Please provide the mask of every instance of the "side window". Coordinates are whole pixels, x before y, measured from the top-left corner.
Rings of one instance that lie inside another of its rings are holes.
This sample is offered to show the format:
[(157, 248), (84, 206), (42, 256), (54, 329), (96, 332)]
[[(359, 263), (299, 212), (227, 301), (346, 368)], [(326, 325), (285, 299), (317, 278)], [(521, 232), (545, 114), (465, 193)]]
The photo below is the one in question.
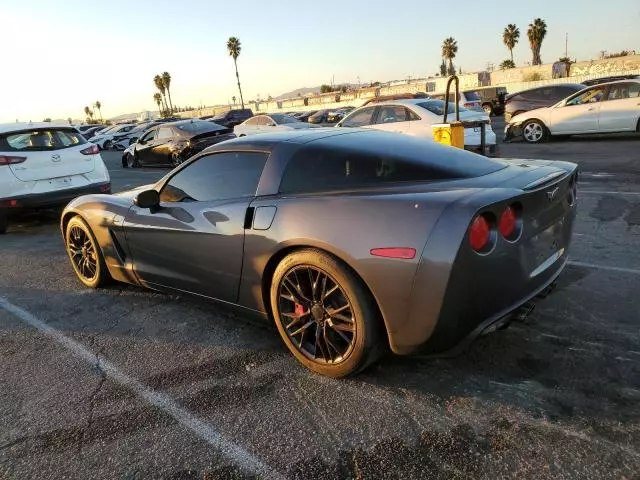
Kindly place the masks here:
[(247, 125), (258, 125), (259, 117), (255, 117), (251, 118), (244, 123)]
[(170, 127), (162, 127), (158, 129), (157, 139), (168, 139), (173, 137), (174, 136), (172, 131)]
[(640, 91), (640, 83), (630, 83), (624, 83), (613, 85), (611, 85), (608, 95), (607, 100), (618, 100), (632, 98), (638, 98)]
[(142, 142), (148, 142), (154, 139), (157, 131), (158, 130), (154, 129), (146, 133), (140, 140)]
[(226, 152), (203, 156), (176, 173), (165, 185), (160, 193), (160, 202), (179, 202), (210, 201), (248, 197), (254, 196), (268, 155), (264, 153), (254, 152)]
[(373, 187), (393, 183), (431, 181), (455, 176), (443, 168), (437, 168), (427, 164), (395, 157), (384, 153), (361, 153), (318, 146), (308, 146), (300, 149), (291, 159), (285, 170), (279, 190), (283, 193), (311, 193), (335, 190)]
[(342, 124), (343, 127), (358, 127), (371, 124), (373, 114), (375, 110), (375, 107), (367, 107), (355, 112), (346, 119)]
[(412, 121), (419, 120), (421, 119), (420, 116), (411, 110), (407, 108), (408, 109), (405, 109), (407, 120)]
[(590, 89), (578, 95), (573, 97), (567, 101), (567, 106), (584, 105), (590, 103), (596, 103), (602, 100), (603, 94), (604, 96), (605, 87), (598, 86)]
[(408, 120), (405, 108), (401, 106), (385, 105), (381, 106), (378, 114), (376, 124), (382, 124), (399, 122), (403, 122)]

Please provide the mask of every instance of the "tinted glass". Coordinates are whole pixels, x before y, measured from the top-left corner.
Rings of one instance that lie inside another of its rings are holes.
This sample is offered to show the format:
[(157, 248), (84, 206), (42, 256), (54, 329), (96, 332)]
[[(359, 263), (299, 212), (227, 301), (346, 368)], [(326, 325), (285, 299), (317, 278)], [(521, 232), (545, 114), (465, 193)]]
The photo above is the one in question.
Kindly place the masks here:
[(282, 124), (293, 123), (298, 123), (298, 121), (294, 118), (288, 115), (280, 114), (274, 114), (270, 116), (278, 125)]
[[(445, 101), (441, 100), (431, 100), (423, 102), (416, 104), (434, 114), (439, 116), (444, 115), (445, 107)], [(455, 113), (455, 103), (449, 102), (447, 109), (447, 114)], [(463, 107), (459, 106), (459, 111), (462, 112), (468, 110)]]
[(151, 140), (155, 137), (157, 130), (153, 130), (145, 134), (141, 139), (141, 141), (146, 142), (150, 141)]
[(159, 195), (162, 202), (208, 201), (219, 200), (254, 196), (267, 158), (267, 154), (252, 152), (227, 152), (203, 156), (174, 175), (165, 186)]
[(332, 137), (325, 145), (313, 144), (302, 147), (292, 158), (286, 168), (280, 187), (281, 193), (307, 193), (336, 190), (378, 187), (394, 184), (426, 182), (437, 180), (473, 177), (483, 175), (504, 168), (502, 164), (462, 150), (450, 149), (444, 150), (427, 140), (379, 132), (364, 134), (358, 139), (341, 138), (351, 135)]
[(168, 139), (174, 136), (173, 135), (171, 128), (167, 127), (162, 127), (158, 129), (157, 139)]
[(11, 133), (0, 136), (0, 151), (44, 151), (57, 150), (87, 143), (80, 133), (71, 128), (69, 129), (43, 129)]
[(371, 124), (372, 117), (376, 107), (370, 107), (368, 108), (364, 108), (360, 110), (353, 113), (342, 122), (342, 126), (347, 127), (357, 127)]
[(192, 120), (174, 124), (173, 127), (183, 132), (192, 133), (194, 134), (207, 132), (210, 131), (220, 130), (222, 127), (212, 122), (207, 121), (203, 120)]
[(467, 101), (469, 102), (476, 101), (480, 101), (481, 99), (480, 95), (477, 92), (473, 91), (471, 92), (464, 92), (464, 95)]

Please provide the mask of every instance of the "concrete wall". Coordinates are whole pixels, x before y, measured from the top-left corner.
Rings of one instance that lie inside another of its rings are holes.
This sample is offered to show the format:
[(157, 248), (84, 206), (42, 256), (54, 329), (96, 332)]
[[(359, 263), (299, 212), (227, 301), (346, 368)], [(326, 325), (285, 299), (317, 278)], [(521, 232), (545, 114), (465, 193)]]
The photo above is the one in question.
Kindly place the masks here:
[[(491, 86), (505, 86), (510, 94), (523, 90), (549, 84), (564, 83), (576, 83), (605, 76), (621, 74), (640, 74), (640, 55), (633, 55), (619, 58), (579, 62), (572, 65), (569, 72), (569, 77), (552, 79), (552, 64), (516, 68), (503, 71), (495, 71), (488, 74)], [(410, 82), (385, 86), (365, 88), (345, 93), (332, 93), (287, 99), (278, 101), (266, 101), (246, 104), (245, 108), (250, 108), (256, 113), (321, 110), (350, 106), (359, 107), (368, 99), (380, 96), (416, 92), (439, 93), (446, 90), (447, 77), (436, 77), (425, 79), (418, 79)], [(177, 114), (184, 117), (196, 117), (221, 113), (229, 110), (229, 106), (223, 105)], [(473, 88), (481, 86), (481, 73), (459, 75), (461, 90)], [(530, 78), (541, 78), (532, 82)]]

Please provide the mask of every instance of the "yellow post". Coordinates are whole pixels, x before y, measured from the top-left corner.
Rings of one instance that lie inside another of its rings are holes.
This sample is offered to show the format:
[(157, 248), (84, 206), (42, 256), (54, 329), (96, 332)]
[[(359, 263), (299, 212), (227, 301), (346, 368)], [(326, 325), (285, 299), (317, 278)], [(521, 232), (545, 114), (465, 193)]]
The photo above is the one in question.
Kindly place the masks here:
[(450, 123), (434, 124), (432, 127), (433, 138), (435, 142), (455, 147), (464, 149), (464, 127), (462, 123), (463, 122), (455, 121)]

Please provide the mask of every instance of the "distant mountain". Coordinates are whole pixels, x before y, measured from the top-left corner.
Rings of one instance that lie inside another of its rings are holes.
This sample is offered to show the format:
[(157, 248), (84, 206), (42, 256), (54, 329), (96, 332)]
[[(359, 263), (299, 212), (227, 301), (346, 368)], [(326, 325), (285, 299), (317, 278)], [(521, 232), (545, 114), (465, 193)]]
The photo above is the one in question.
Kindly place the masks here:
[[(304, 96), (308, 94), (312, 94), (319, 93), (322, 85), (319, 85), (315, 87), (305, 87), (294, 90), (280, 95), (273, 98), (276, 100), (281, 100), (289, 98), (296, 98), (300, 93), (300, 96)], [(349, 87), (355, 86), (356, 85), (344, 84), (339, 85), (345, 85)]]

